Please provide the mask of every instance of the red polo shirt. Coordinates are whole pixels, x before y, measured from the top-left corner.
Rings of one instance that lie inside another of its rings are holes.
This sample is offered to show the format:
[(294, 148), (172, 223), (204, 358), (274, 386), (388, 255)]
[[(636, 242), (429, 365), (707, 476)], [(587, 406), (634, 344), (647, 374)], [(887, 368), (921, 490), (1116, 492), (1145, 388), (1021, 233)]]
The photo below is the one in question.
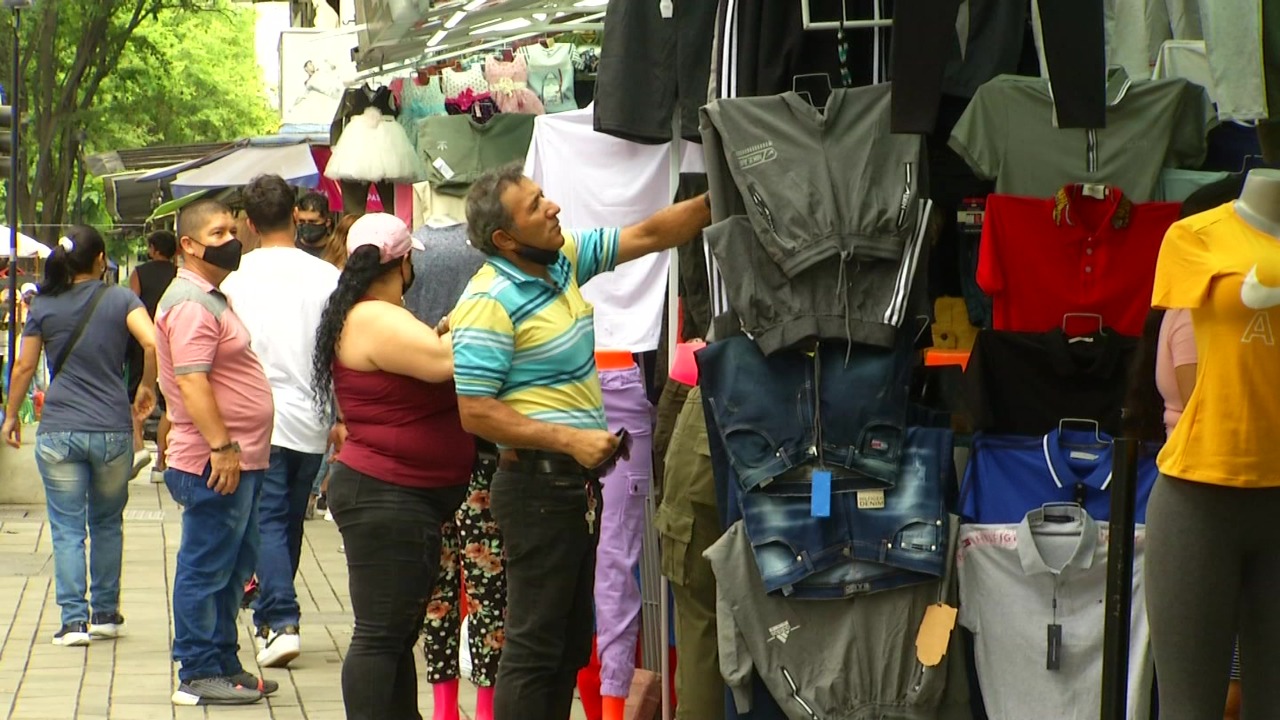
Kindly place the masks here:
[[(977, 283), (993, 300), (993, 329), (1023, 332), (1044, 332), (1064, 326), (1064, 315), (1089, 314), (1101, 316), (1103, 325), (1126, 335), (1140, 336), (1149, 309), (1156, 262), (1165, 232), (1178, 219), (1180, 203), (1132, 203), (1117, 188), (1107, 188), (1101, 200), (1084, 194), (1082, 185), (1064, 187), (1054, 198), (1042, 199), (993, 194), (987, 200), (977, 272)], [(1097, 320), (1089, 318), (1072, 319), (1064, 327), (1071, 335), (1097, 331)]]

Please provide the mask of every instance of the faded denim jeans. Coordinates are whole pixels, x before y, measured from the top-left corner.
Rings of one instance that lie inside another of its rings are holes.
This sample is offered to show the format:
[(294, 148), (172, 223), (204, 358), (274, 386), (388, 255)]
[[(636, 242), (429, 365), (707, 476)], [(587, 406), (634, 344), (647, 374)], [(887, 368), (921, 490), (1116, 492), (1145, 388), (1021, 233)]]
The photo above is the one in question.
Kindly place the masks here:
[(814, 356), (796, 350), (766, 355), (747, 337), (733, 337), (709, 345), (696, 353), (705, 405), (709, 407), (724, 444), (741, 490), (752, 492), (793, 469), (822, 461), (833, 470), (837, 488), (850, 479), (855, 485), (868, 477), (887, 485), (896, 479), (901, 459), (908, 406), (909, 380), (914, 357), (909, 350), (910, 333), (900, 332), (900, 348), (888, 349), (856, 344), (848, 348), (825, 343)]
[[(839, 598), (936, 580), (943, 574), (947, 555), (948, 517), (945, 505), (946, 490), (954, 484), (953, 437), (951, 430), (909, 427), (901, 469), (894, 484), (887, 487), (872, 481), (863, 482), (863, 489), (832, 494), (830, 517), (811, 516), (811, 488), (808, 482), (789, 483), (781, 478), (766, 490), (739, 494), (745, 525), (766, 590), (806, 598)], [(808, 475), (808, 468), (796, 472)]]
[[(93, 613), (114, 613), (118, 611), (122, 557), (122, 514), (128, 500), (128, 484), (133, 464), (132, 432), (38, 432), (36, 436), (36, 462), (44, 483), (54, 556), (56, 595), (63, 625), (90, 621), (90, 606), (85, 594), (91, 593)], [(91, 540), (87, 567), (85, 547), (86, 538)]]

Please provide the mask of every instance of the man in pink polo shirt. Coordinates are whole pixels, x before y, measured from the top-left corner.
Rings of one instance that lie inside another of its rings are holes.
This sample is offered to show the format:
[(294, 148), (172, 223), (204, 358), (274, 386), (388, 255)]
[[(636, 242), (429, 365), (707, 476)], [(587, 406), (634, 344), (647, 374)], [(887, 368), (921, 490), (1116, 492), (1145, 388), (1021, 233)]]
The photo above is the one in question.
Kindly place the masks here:
[(171, 699), (178, 705), (248, 704), (275, 690), (278, 684), (261, 680), (244, 670), (237, 657), (237, 616), (244, 585), (255, 569), (258, 551), (258, 496), (269, 461), (273, 411), (272, 392), (260, 362), (251, 349), (249, 333), (217, 287), (239, 266), (242, 247), (234, 232), (236, 222), (229, 208), (217, 201), (201, 199), (181, 212), (178, 235), (184, 263), (160, 301), (156, 318), (160, 387), (167, 398), (171, 424), (165, 481), (174, 499), (184, 507), (182, 536), (174, 582), (174, 659), (180, 663), (180, 686)]

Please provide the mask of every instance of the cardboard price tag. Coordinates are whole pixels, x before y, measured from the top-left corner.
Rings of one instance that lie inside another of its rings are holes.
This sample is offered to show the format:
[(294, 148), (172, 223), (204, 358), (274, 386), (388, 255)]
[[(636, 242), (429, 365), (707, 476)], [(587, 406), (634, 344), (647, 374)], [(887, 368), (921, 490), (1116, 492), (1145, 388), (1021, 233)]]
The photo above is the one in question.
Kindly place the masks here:
[(946, 604), (938, 603), (928, 607), (921, 624), (916, 641), (917, 657), (920, 662), (927, 667), (934, 667), (940, 664), (946, 653), (956, 622), (958, 613), (957, 609)]

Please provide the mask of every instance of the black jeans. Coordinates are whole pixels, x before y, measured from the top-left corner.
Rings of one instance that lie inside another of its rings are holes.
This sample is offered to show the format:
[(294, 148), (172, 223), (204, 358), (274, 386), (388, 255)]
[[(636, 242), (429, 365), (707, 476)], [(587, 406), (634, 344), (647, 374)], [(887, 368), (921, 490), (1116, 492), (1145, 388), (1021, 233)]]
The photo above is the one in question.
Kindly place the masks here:
[(467, 485), (428, 489), (397, 486), (357, 472), (337, 462), (331, 468), (329, 504), (343, 539), (349, 574), (349, 586), (355, 621), (353, 638), (342, 668), (343, 697), (348, 720), (422, 720), (418, 708), (416, 664), (413, 651), (440, 566), (441, 527), (462, 502)]
[[(570, 714), (577, 672), (590, 661), (593, 630), (593, 585), (602, 506), (597, 505), (595, 526), (589, 530), (586, 520), (588, 488), (584, 477), (531, 475), (520, 472), (498, 471), (491, 485), (491, 511), (503, 533), (507, 556), (506, 570), (508, 583), (506, 637), (495, 690), (494, 720), (567, 720)], [(590, 490), (600, 503), (600, 484), (592, 480)]]

